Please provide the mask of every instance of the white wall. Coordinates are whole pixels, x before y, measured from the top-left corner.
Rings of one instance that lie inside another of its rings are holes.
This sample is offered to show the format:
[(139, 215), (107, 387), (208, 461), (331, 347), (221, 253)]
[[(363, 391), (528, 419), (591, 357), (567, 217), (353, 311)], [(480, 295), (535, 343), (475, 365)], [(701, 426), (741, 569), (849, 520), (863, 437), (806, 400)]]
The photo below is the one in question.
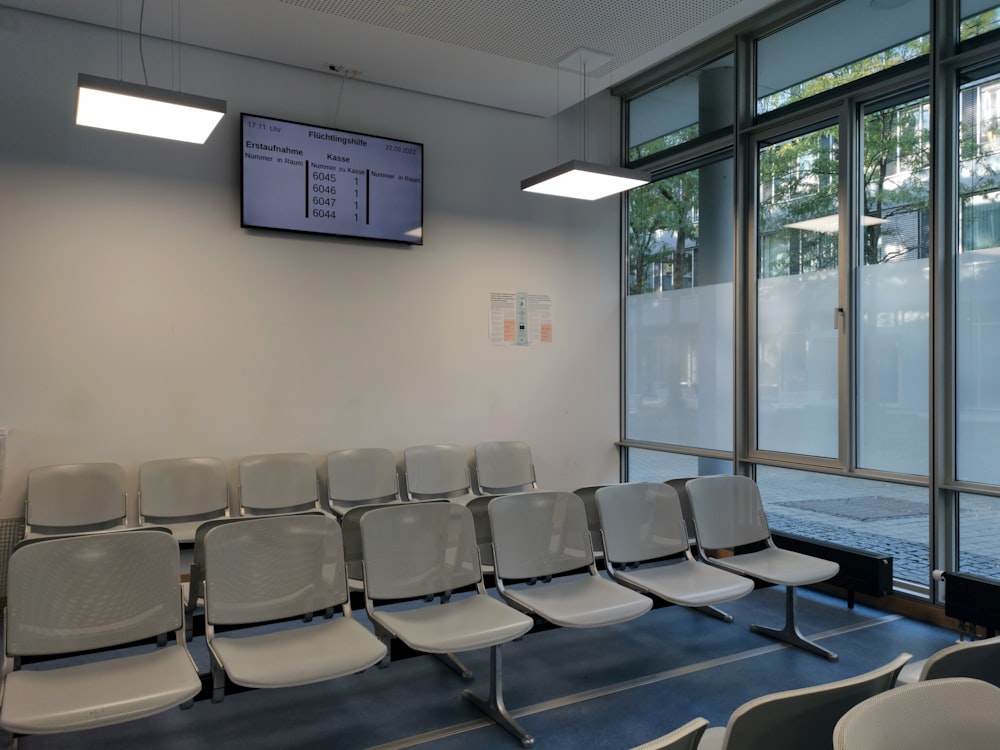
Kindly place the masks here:
[[(336, 109), (339, 78), (204, 50), (145, 42), (149, 84), (172, 89), (171, 56), (178, 55), (182, 90), (227, 99), (229, 114), (204, 147), (73, 126), (77, 73), (119, 78), (117, 32), (0, 8), (0, 71), (5, 82), (0, 102), (0, 427), (10, 429), (0, 517), (21, 516), (27, 473), (34, 466), (83, 461), (116, 461), (127, 467), (131, 505), (139, 463), (168, 456), (215, 455), (233, 466), (240, 456), (267, 451), (306, 451), (320, 463), (327, 450), (378, 445), (396, 450), (426, 441), (467, 444), (490, 439), (524, 439), (532, 445), (541, 486), (562, 489), (617, 480), (619, 208), (615, 198), (587, 204), (519, 193), (519, 180), (554, 164), (558, 123), (350, 80)], [(238, 113), (243, 111), (417, 141), (425, 144), (425, 245), (417, 247), (242, 230), (239, 226)], [(553, 300), (554, 343), (523, 348), (491, 347), (487, 326), (490, 291), (548, 293)], [(134, 38), (124, 37), (121, 56), (125, 80), (142, 80)], [(599, 116), (594, 127), (608, 127), (611, 117)]]

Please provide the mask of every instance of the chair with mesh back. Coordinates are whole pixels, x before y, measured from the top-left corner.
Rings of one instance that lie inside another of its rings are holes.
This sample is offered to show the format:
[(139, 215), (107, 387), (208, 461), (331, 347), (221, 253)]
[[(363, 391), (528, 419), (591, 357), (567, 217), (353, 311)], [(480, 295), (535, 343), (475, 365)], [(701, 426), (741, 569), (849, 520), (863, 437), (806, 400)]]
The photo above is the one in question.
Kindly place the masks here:
[(401, 502), (395, 456), (390, 450), (382, 448), (339, 449), (328, 453), (326, 460), (327, 470), (327, 495), (330, 508), (337, 516), (342, 516), (350, 510), (357, 507)]
[(487, 495), (506, 494), (537, 489), (535, 470), (530, 448), (527, 443), (520, 441), (490, 441), (477, 443), (474, 447), (476, 479), (480, 494)]
[(445, 499), (462, 504), (466, 503), (476, 496), (472, 488), (466, 449), (462, 446), (451, 444), (428, 444), (408, 447), (404, 450), (405, 478), (407, 498), (412, 501), (439, 499)]
[(597, 570), (583, 501), (574, 493), (536, 491), (496, 497), (488, 505), (494, 547), (494, 569), (498, 592), (515, 607), (561, 627), (596, 627), (628, 621), (649, 611), (653, 605), (650, 598), (616, 582), (601, 577)]
[(848, 710), (870, 697), (891, 689), (900, 670), (911, 657), (909, 653), (903, 653), (886, 664), (858, 676), (808, 687), (769, 694), (744, 703), (732, 713), (725, 727), (711, 727), (706, 731), (698, 745), (698, 750), (760, 750), (764, 748), (782, 748), (808, 750), (825, 750), (831, 747), (834, 726)]
[[(252, 688), (276, 688), (314, 683), (360, 672), (382, 660), (386, 654), (385, 645), (353, 617), (350, 607), (340, 525), (328, 514), (255, 517), (210, 528), (204, 536), (205, 577), (204, 586), (206, 638), (211, 656), (214, 703), (223, 699), (227, 677), (234, 684)], [(273, 622), (294, 619), (296, 624), (255, 634), (247, 629)], [(340, 608), (341, 615), (312, 620), (312, 613)]]
[[(201, 680), (183, 638), (178, 543), (165, 529), (130, 529), (110, 534), (83, 534), (26, 540), (17, 546), (9, 559), (7, 601), (5, 614), (3, 678), (0, 726), (15, 735), (50, 734), (99, 727), (141, 718), (190, 702), (201, 689)], [(96, 653), (85, 661), (62, 659), (85, 650)], [(165, 634), (173, 634), (174, 640), (159, 648), (154, 641)], [(32, 665), (19, 666), (30, 657)]]
[(41, 467), (29, 470), (25, 512), (25, 537), (121, 529), (127, 526), (125, 476), (123, 467), (115, 463), (92, 462)]
[[(751, 625), (752, 631), (787, 643), (835, 661), (837, 655), (803, 636), (796, 625), (796, 590), (798, 586), (813, 584), (829, 579), (839, 571), (839, 565), (831, 561), (779, 548), (773, 543), (757, 484), (749, 478), (736, 475), (717, 475), (691, 479), (686, 484), (695, 525), (699, 555), (706, 561), (723, 569), (769, 583), (785, 586), (785, 625), (780, 629)], [(723, 556), (712, 556), (713, 551), (725, 551)]]
[[(195, 632), (195, 615), (204, 605), (204, 584), (208, 567), (205, 555), (205, 537), (210, 530), (219, 526), (242, 522), (250, 519), (270, 516), (236, 516), (209, 520), (199, 525), (196, 531), (192, 549), (188, 580), (182, 583), (184, 595), (185, 631), (187, 640), (191, 641)], [(315, 509), (291, 515), (304, 515), (329, 516), (325, 511)], [(280, 516), (285, 514), (271, 514)]]
[[(510, 715), (504, 705), (502, 691), (501, 645), (526, 633), (532, 626), (532, 620), (488, 595), (483, 582), (471, 512), (457, 503), (442, 502), (394, 504), (369, 511), (360, 520), (364, 562), (364, 580), (367, 612), (380, 637), (388, 644), (395, 637), (414, 650), (446, 657), (453, 653), (487, 648), (491, 650), (490, 694), (486, 699), (466, 689), (463, 696), (529, 748), (534, 740)], [(406, 599), (413, 603), (403, 609), (392, 604)], [(441, 603), (430, 601), (439, 596)]]
[(710, 723), (705, 718), (696, 718), (668, 733), (634, 748), (631, 750), (696, 750), (700, 739)]
[(287, 513), (320, 509), (317, 471), (312, 457), (304, 453), (272, 453), (244, 457), (239, 463), (239, 499), (240, 515), (249, 516)]
[(180, 543), (193, 543), (197, 526), (206, 521), (226, 517), (229, 513), (228, 483), (225, 464), (219, 458), (203, 457), (151, 460), (140, 465), (138, 498), (140, 525), (149, 524), (168, 527)]
[(596, 498), (604, 543), (606, 569), (614, 579), (637, 590), (676, 605), (699, 609), (729, 622), (734, 619), (717, 609), (713, 605), (739, 598), (752, 592), (755, 584), (748, 578), (713, 566), (695, 559), (689, 545), (686, 526), (677, 492), (665, 483), (628, 483), (604, 487), (596, 491)]
[(872, 697), (848, 710), (834, 727), (833, 746), (836, 750), (995, 750), (1000, 742), (1000, 688), (984, 681), (970, 678), (941, 678), (904, 685)]
[(1000, 687), (1000, 635), (995, 637), (981, 640), (960, 642), (939, 650), (926, 659), (915, 661), (907, 665), (900, 674), (898, 682), (902, 684), (910, 684), (924, 680), (958, 677), (965, 677), (979, 679)]

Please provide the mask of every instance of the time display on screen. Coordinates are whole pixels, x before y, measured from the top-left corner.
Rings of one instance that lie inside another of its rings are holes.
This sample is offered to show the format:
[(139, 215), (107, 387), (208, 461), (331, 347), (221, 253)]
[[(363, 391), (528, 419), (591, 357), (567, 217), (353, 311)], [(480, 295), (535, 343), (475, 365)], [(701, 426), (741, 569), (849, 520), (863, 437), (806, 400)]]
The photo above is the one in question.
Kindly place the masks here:
[(275, 229), (423, 244), (423, 148), (422, 144), (243, 113), (241, 117), (242, 227)]

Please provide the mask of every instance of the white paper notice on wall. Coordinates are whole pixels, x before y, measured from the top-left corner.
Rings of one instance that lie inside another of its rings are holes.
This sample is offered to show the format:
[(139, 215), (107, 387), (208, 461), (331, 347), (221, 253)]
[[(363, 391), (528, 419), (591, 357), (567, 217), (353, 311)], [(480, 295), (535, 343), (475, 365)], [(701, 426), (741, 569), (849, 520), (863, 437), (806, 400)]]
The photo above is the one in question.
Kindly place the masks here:
[(552, 305), (550, 296), (546, 294), (535, 294), (524, 292), (490, 292), (489, 337), (492, 344), (499, 346), (527, 346), (542, 343), (553, 343)]

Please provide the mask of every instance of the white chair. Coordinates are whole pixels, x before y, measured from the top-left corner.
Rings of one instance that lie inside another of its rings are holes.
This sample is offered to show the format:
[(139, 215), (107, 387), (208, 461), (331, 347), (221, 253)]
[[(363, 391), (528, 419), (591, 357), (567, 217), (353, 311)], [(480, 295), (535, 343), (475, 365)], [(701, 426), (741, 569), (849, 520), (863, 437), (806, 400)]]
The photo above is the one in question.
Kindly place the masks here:
[[(333, 516), (296, 514), (243, 519), (237, 523), (215, 525), (204, 535), (206, 638), (212, 661), (213, 703), (223, 700), (227, 678), (235, 684), (252, 688), (277, 688), (314, 683), (360, 672), (385, 658), (385, 645), (351, 615), (340, 528)], [(308, 618), (311, 622), (247, 635), (246, 629), (273, 621)], [(319, 611), (332, 612), (339, 607), (342, 615), (312, 620), (311, 615)]]
[(948, 748), (959, 750), (995, 750), (1000, 744), (1000, 688), (984, 681), (968, 678), (944, 678), (904, 685), (866, 700), (845, 713), (833, 730), (833, 745), (836, 750), (942, 750)]
[(631, 750), (696, 750), (699, 741), (709, 724), (705, 718), (696, 718), (669, 733), (634, 748)]
[(474, 446), (476, 479), (480, 495), (495, 495), (506, 494), (537, 489), (536, 475), (530, 448), (527, 443), (520, 441), (491, 441), (478, 443)]
[[(691, 479), (686, 484), (695, 525), (699, 555), (706, 561), (723, 569), (786, 588), (785, 625), (779, 629), (750, 625), (751, 631), (788, 643), (836, 662), (837, 655), (802, 635), (796, 624), (796, 587), (825, 581), (840, 571), (837, 563), (779, 548), (773, 543), (757, 484), (747, 477), (732, 475), (717, 475)], [(728, 556), (714, 557), (708, 551), (726, 550)]]
[[(444, 502), (399, 504), (373, 509), (362, 516), (360, 523), (364, 555), (366, 608), (377, 634), (388, 644), (395, 637), (414, 650), (446, 657), (455, 652), (491, 648), (490, 694), (486, 699), (466, 689), (462, 696), (530, 748), (535, 740), (512, 718), (503, 703), (501, 645), (523, 635), (532, 627), (532, 620), (488, 595), (483, 583), (470, 510), (457, 504)], [(414, 604), (399, 609), (391, 603), (410, 599)], [(432, 597), (441, 597), (441, 603), (431, 603)]]
[(628, 483), (600, 488), (595, 492), (604, 543), (606, 569), (613, 579), (642, 592), (676, 605), (699, 609), (730, 623), (734, 618), (711, 606), (747, 595), (754, 589), (754, 582), (746, 577), (718, 568), (695, 559), (689, 545), (686, 526), (677, 492), (665, 483)]
[[(830, 748), (834, 726), (849, 709), (870, 697), (891, 689), (900, 670), (911, 657), (909, 653), (903, 653), (886, 664), (858, 676), (808, 687), (769, 694), (744, 703), (732, 713), (725, 727), (710, 727), (698, 743), (698, 750), (760, 750), (764, 748), (807, 750), (823, 750)], [(888, 746), (880, 750), (891, 750)]]
[(312, 457), (304, 453), (271, 453), (244, 457), (239, 463), (239, 494), (240, 516), (279, 514), (320, 509), (318, 477)]
[(153, 460), (140, 464), (138, 499), (140, 525), (149, 524), (167, 527), (180, 543), (193, 543), (197, 526), (206, 521), (229, 516), (229, 499), (226, 466), (219, 458), (194, 457)]
[(899, 684), (910, 684), (925, 680), (958, 677), (979, 679), (1000, 687), (1000, 635), (995, 637), (976, 641), (965, 641), (951, 645), (936, 652), (926, 659), (912, 662), (903, 669), (898, 680)]
[[(18, 545), (9, 558), (7, 604), (5, 612), (3, 677), (0, 726), (15, 735), (48, 734), (100, 727), (149, 716), (191, 701), (201, 690), (201, 681), (183, 637), (178, 543), (167, 531), (153, 528), (127, 530), (111, 534), (85, 534), (27, 540)], [(49, 661), (89, 650), (105, 650), (87, 661)], [(159, 648), (151, 640), (173, 632), (175, 640)], [(18, 668), (25, 657), (36, 657), (50, 663)]]
[(407, 499), (413, 501), (439, 499), (444, 499), (463, 504), (475, 497), (472, 487), (466, 450), (463, 446), (451, 444), (428, 444), (408, 447), (404, 451), (405, 477)]
[(596, 627), (628, 621), (649, 611), (653, 601), (646, 596), (600, 576), (597, 570), (583, 501), (573, 493), (536, 491), (494, 498), (488, 505), (494, 549), (494, 566), (497, 589), (504, 598), (517, 608), (562, 627)]
[(28, 474), (25, 514), (25, 537), (122, 529), (127, 526), (125, 477), (124, 468), (117, 463), (94, 462), (48, 466), (32, 469)]
[(401, 502), (395, 456), (390, 450), (381, 448), (362, 448), (331, 451), (327, 456), (327, 495), (330, 508), (337, 516), (342, 516), (354, 507)]

